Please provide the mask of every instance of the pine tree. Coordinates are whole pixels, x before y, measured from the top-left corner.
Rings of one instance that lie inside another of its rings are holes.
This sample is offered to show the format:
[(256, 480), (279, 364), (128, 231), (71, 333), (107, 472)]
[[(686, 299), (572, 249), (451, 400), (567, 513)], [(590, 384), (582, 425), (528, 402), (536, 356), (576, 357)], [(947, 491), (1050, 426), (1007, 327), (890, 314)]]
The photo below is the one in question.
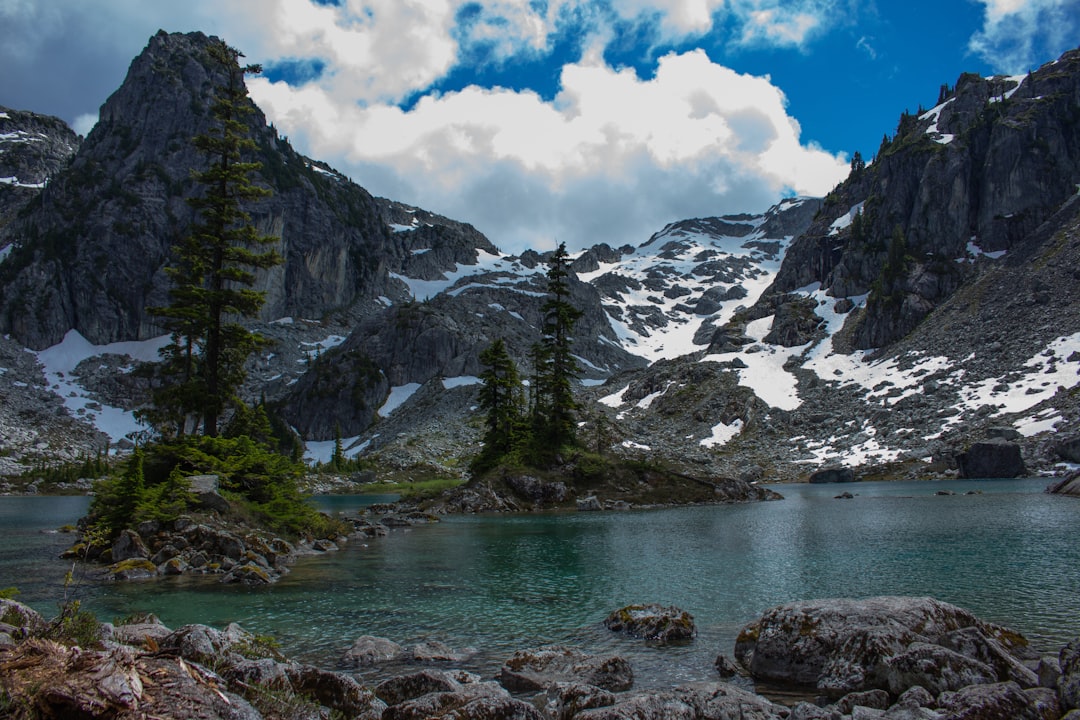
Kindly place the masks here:
[(479, 465), (493, 464), (518, 448), (522, 438), (523, 394), (521, 379), (516, 365), (508, 352), (504, 341), (500, 337), (482, 352), (479, 358), (485, 369), (480, 376), (482, 383), (479, 400), (480, 408), (486, 414), (483, 452)]
[(179, 435), (184, 433), (190, 416), (201, 419), (203, 435), (217, 436), (220, 416), (235, 401), (235, 392), (245, 378), (244, 361), (264, 340), (230, 318), (254, 316), (265, 302), (263, 293), (250, 289), (255, 280), (254, 270), (269, 268), (283, 261), (277, 251), (262, 249), (276, 238), (258, 235), (241, 204), (270, 195), (270, 191), (253, 184), (249, 176), (261, 167), (261, 163), (241, 161), (243, 153), (256, 147), (244, 118), (253, 111), (243, 79), (245, 74), (261, 72), (259, 65), (239, 66), (242, 53), (217, 40), (207, 49), (211, 68), (226, 79), (217, 89), (211, 110), (215, 122), (213, 128), (192, 140), (196, 148), (209, 159), (209, 167), (192, 175), (205, 191), (188, 201), (201, 215), (191, 233), (173, 248), (174, 262), (166, 271), (173, 283), (169, 306), (150, 310), (163, 319), (173, 341), (162, 353), (170, 380), (154, 395), (158, 422)]
[(576, 443), (576, 403), (573, 396), (572, 382), (581, 371), (571, 351), (573, 326), (583, 313), (569, 302), (569, 256), (562, 242), (549, 260), (547, 289), (549, 296), (541, 309), (544, 314), (543, 337), (536, 355), (537, 362), (534, 412), (534, 445), (542, 455)]

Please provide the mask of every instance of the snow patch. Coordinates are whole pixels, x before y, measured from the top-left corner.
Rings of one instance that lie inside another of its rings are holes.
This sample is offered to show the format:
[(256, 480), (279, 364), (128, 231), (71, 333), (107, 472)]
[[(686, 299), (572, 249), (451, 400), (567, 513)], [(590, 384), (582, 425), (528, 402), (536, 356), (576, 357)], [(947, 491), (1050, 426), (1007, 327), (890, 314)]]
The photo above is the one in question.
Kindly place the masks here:
[(68, 331), (60, 343), (35, 354), (44, 371), (47, 386), (62, 399), (65, 406), (72, 416), (89, 421), (96, 428), (109, 436), (113, 442), (143, 431), (145, 427), (135, 419), (132, 411), (101, 404), (70, 375), (80, 363), (87, 359), (108, 354), (125, 355), (136, 361), (155, 362), (160, 359), (159, 350), (170, 342), (170, 335), (165, 335), (143, 341), (130, 341), (99, 345), (92, 344), (77, 331), (73, 329)]
[(480, 378), (475, 376), (460, 376), (452, 378), (444, 378), (442, 381), (443, 387), (448, 390), (458, 387), (481, 384), (482, 382)]
[(743, 423), (741, 419), (737, 419), (730, 424), (720, 423), (712, 427), (712, 433), (711, 437), (700, 440), (700, 445), (709, 448), (722, 446), (737, 436), (742, 431)]
[(410, 398), (422, 385), (418, 383), (409, 383), (402, 386), (395, 386), (390, 389), (390, 393), (386, 401), (377, 413), (381, 417), (387, 417)]

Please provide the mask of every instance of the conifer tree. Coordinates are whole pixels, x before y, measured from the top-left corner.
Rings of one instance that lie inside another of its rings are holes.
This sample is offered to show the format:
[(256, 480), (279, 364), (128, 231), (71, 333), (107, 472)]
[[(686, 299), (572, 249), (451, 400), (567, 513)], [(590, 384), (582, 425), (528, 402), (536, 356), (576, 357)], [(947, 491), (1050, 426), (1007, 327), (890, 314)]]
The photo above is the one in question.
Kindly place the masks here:
[(259, 65), (239, 66), (240, 52), (220, 41), (213, 41), (208, 50), (209, 65), (216, 74), (224, 76), (225, 82), (217, 87), (211, 110), (215, 124), (209, 131), (194, 138), (193, 145), (210, 160), (207, 168), (192, 175), (203, 188), (203, 193), (188, 200), (201, 217), (188, 236), (174, 247), (174, 263), (166, 270), (173, 283), (168, 307), (150, 309), (163, 320), (173, 339), (162, 355), (171, 378), (155, 396), (159, 421), (169, 419), (168, 424), (177, 435), (184, 434), (189, 415), (201, 420), (203, 435), (217, 436), (220, 416), (235, 399), (235, 393), (245, 376), (243, 365), (248, 356), (263, 343), (262, 338), (232, 319), (255, 316), (265, 300), (263, 294), (250, 288), (255, 282), (254, 271), (280, 264), (281, 256), (274, 250), (264, 248), (276, 238), (258, 235), (241, 204), (270, 195), (270, 191), (253, 184), (250, 177), (262, 164), (242, 161), (243, 152), (256, 148), (244, 118), (253, 111), (243, 79), (245, 74), (261, 72)]
[(576, 444), (576, 403), (573, 396), (572, 381), (581, 371), (571, 351), (573, 326), (583, 313), (569, 302), (569, 256), (562, 242), (549, 260), (547, 289), (549, 296), (542, 308), (544, 314), (543, 337), (535, 354), (537, 363), (534, 413), (534, 445), (545, 452)]
[(521, 440), (523, 405), (523, 393), (521, 380), (516, 365), (507, 350), (504, 340), (500, 337), (481, 353), (479, 358), (485, 369), (480, 376), (482, 383), (479, 400), (480, 408), (486, 413), (483, 458), (488, 461), (496, 461), (516, 449)]

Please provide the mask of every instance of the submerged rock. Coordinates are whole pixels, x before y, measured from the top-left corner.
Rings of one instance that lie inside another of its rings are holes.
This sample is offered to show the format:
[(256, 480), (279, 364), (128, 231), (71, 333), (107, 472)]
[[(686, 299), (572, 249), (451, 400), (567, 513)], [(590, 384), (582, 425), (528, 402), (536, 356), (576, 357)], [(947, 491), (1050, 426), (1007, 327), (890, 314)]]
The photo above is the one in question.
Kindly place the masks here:
[(604, 625), (610, 630), (658, 643), (678, 642), (692, 640), (697, 634), (692, 614), (673, 606), (663, 606), (652, 602), (652, 604), (626, 606), (611, 613), (604, 621)]
[(590, 654), (578, 649), (556, 645), (547, 645), (535, 649), (519, 651), (502, 666), (498, 678), (503, 687), (515, 692), (530, 692), (543, 690), (560, 682), (584, 683), (615, 692), (628, 690), (632, 687), (634, 678), (632, 667), (624, 658), (616, 655), (603, 656)]

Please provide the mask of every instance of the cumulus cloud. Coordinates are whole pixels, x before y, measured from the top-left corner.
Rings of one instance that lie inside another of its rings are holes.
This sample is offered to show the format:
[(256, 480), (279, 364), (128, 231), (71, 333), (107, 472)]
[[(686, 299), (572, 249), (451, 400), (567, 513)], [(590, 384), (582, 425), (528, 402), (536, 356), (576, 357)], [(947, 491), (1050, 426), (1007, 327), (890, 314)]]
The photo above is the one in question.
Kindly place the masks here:
[(1039, 58), (1058, 55), (1075, 46), (1077, 37), (1080, 33), (1080, 0), (979, 0), (984, 7), (983, 27), (969, 40), (969, 50), (991, 65), (997, 73), (1020, 74), (1041, 65)]
[(789, 188), (800, 194), (825, 194), (848, 170), (843, 158), (800, 143), (798, 123), (786, 113), (784, 94), (765, 78), (743, 75), (710, 61), (702, 51), (661, 57), (654, 77), (645, 81), (630, 69), (615, 70), (594, 57), (563, 67), (560, 93), (549, 103), (533, 93), (475, 87), (420, 99), (409, 111), (387, 104), (360, 106), (336, 97), (320, 84), (297, 87), (261, 80), (252, 82), (252, 96), (304, 150), (318, 157), (339, 158), (341, 168), (374, 193), (406, 200), (472, 223), (507, 250), (548, 247), (561, 240), (576, 248), (603, 241), (615, 244), (639, 242), (670, 220), (765, 208)]

